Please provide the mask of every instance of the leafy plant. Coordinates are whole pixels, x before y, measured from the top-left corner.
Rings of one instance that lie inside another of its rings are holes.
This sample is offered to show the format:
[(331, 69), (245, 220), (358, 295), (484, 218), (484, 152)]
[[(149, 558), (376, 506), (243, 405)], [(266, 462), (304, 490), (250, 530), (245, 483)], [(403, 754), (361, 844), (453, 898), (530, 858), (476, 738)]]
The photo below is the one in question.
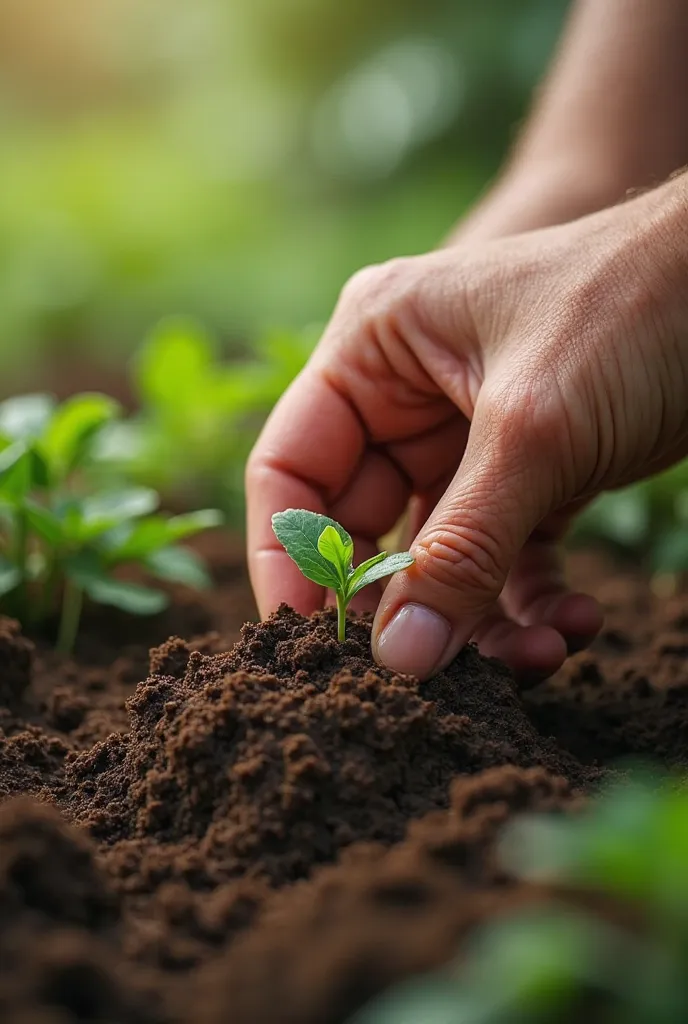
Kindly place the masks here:
[(196, 321), (174, 316), (161, 322), (150, 334), (133, 362), (133, 381), (141, 411), (125, 422), (113, 423), (103, 435), (98, 456), (106, 462), (108, 474), (115, 468), (183, 501), (188, 495), (202, 493), (207, 500), (220, 504), (231, 518), (238, 521), (243, 501), (243, 474), (245, 462), (265, 417), (304, 364), (313, 344), (307, 334), (274, 333), (257, 342), (250, 360), (219, 361), (213, 340)]
[(116, 578), (114, 569), (134, 562), (159, 579), (179, 581), (196, 587), (206, 585), (209, 580), (201, 559), (178, 542), (222, 521), (219, 512), (209, 509), (166, 518), (158, 514), (159, 496), (154, 489), (138, 486), (107, 486), (94, 490), (90, 483), (93, 446), (99, 431), (122, 412), (116, 402), (102, 394), (80, 394), (58, 405), (50, 395), (36, 394), (9, 399), (0, 405), (0, 609), (16, 614), (23, 623), (39, 624), (52, 614), (57, 599), (61, 601), (58, 648), (70, 651), (77, 635), (84, 596), (98, 603), (114, 606), (134, 614), (153, 614), (165, 608), (168, 598), (162, 591)]
[(275, 535), (306, 578), (335, 591), (338, 614), (338, 639), (345, 640), (347, 608), (355, 594), (367, 586), (387, 576), (409, 567), (415, 559), (407, 552), (389, 554), (383, 551), (353, 568), (353, 539), (342, 526), (326, 516), (305, 510), (288, 509), (272, 516), (272, 523)]
[[(560, 1024), (585, 1019), (632, 1024), (681, 1024), (688, 1019), (688, 788), (675, 780), (641, 775), (611, 786), (582, 813), (564, 817), (524, 817), (508, 830), (503, 841), (503, 856), (510, 869), (520, 877), (559, 888), (563, 897), (486, 926), (477, 934), (461, 964), (409, 982), (390, 991), (361, 1011), (350, 1024), (539, 1024)], [(607, 916), (591, 908), (606, 906), (613, 912)], [(584, 897), (577, 905), (576, 892)]]

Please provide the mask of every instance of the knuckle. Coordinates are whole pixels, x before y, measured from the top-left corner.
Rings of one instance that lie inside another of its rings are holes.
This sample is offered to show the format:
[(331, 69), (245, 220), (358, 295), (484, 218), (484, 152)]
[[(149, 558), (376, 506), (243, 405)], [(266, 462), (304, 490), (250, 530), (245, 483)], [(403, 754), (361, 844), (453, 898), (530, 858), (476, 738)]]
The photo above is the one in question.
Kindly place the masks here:
[(244, 471), (244, 481), (246, 492), (253, 492), (257, 490), (269, 471), (264, 459), (257, 449), (254, 449), (247, 460)]
[(484, 527), (448, 523), (434, 529), (421, 540), (413, 552), (418, 569), (437, 583), (467, 592), (483, 596), (488, 602), (495, 599), (503, 588), (504, 576), (500, 563), (498, 543)]
[(368, 313), (385, 306), (396, 298), (405, 290), (409, 277), (409, 266), (412, 261), (408, 258), (400, 257), (362, 268), (351, 277), (342, 290), (340, 302), (345, 305), (355, 305), (361, 312)]

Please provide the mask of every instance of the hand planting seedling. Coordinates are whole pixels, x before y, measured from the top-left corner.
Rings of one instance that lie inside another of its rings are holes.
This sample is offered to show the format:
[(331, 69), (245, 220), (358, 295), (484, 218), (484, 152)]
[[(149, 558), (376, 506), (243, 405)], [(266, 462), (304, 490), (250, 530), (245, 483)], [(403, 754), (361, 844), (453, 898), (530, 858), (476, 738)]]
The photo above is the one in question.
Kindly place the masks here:
[(93, 443), (97, 433), (121, 412), (117, 403), (102, 394), (82, 394), (57, 405), (51, 396), (39, 394), (10, 399), (0, 405), (0, 610), (14, 615), (24, 624), (39, 625), (52, 615), (58, 601), (62, 603), (57, 647), (66, 653), (72, 649), (77, 634), (84, 597), (137, 615), (159, 613), (169, 601), (164, 592), (115, 578), (112, 570), (124, 564), (138, 564), (154, 577), (198, 587), (208, 584), (208, 577), (201, 559), (188, 549), (177, 545), (179, 541), (221, 522), (221, 514), (211, 509), (168, 518), (158, 515), (159, 495), (148, 487), (105, 486), (95, 490), (89, 484)]
[(407, 552), (389, 554), (383, 551), (353, 568), (353, 539), (342, 526), (326, 516), (305, 510), (288, 509), (272, 516), (273, 531), (306, 578), (335, 591), (338, 614), (338, 639), (343, 642), (346, 631), (346, 611), (354, 595), (367, 586), (387, 576), (409, 567), (415, 559)]

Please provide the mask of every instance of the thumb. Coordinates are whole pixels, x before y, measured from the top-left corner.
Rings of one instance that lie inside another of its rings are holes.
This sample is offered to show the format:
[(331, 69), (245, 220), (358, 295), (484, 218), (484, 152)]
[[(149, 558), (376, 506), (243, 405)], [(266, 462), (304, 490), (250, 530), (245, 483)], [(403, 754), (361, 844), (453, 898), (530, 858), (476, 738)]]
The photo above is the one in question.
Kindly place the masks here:
[(530, 401), (510, 412), (505, 404), (483, 399), (484, 389), (477, 403), (464, 456), (454, 478), (429, 520), (423, 527), (410, 548), (416, 562), (408, 570), (392, 577), (383, 594), (373, 625), (373, 652), (377, 661), (392, 670), (425, 678), (445, 667), (472, 636), (476, 626), (499, 597), (513, 562), (534, 529), (552, 508), (557, 463), (549, 453), (554, 432), (540, 423), (539, 443), (529, 418)]

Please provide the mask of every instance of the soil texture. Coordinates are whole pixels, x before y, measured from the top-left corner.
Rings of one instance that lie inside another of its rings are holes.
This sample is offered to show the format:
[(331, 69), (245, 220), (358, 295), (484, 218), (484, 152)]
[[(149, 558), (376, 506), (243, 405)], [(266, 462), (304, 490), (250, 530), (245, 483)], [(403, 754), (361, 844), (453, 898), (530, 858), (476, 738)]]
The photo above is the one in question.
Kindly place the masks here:
[(579, 806), (619, 757), (649, 756), (683, 768), (688, 747), (688, 597), (657, 601), (641, 578), (586, 573), (608, 610), (607, 625), (592, 650), (575, 656), (555, 678), (521, 693), (505, 667), (467, 647), (445, 673), (426, 685), (381, 670), (371, 661), (369, 619), (351, 619), (345, 644), (338, 643), (331, 610), (305, 619), (284, 606), (264, 624), (239, 626), (254, 615), (240, 550), (217, 534), (204, 539), (216, 588), (203, 597), (178, 589), (170, 611), (151, 621), (90, 612), (74, 659), (61, 659), (39, 638), (25, 638), (16, 622), (0, 619), (0, 1019), (8, 1024), (338, 1024), (393, 982), (451, 960), (475, 924), (541, 898), (541, 892), (506, 875), (495, 848), (502, 825), (523, 811), (566, 811)]

